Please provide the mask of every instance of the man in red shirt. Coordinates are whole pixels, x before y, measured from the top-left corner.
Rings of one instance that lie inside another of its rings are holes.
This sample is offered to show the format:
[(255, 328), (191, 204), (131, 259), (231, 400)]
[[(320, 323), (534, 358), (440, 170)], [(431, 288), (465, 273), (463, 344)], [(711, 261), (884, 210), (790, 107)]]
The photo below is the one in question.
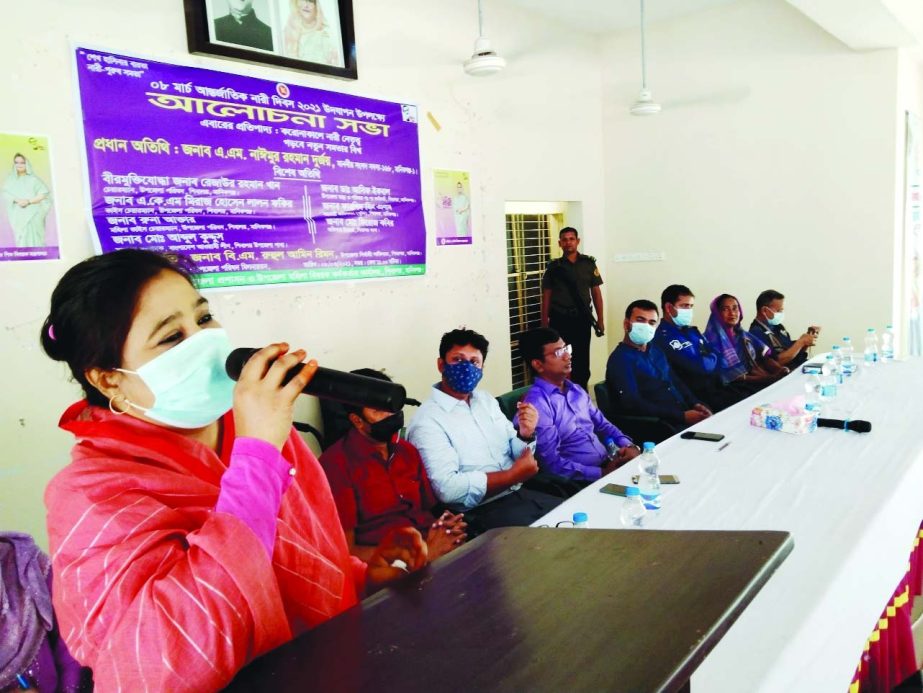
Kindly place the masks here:
[[(466, 540), (464, 516), (445, 512), (437, 519), (432, 512), (437, 502), (417, 448), (399, 437), (403, 424), (403, 412), (392, 413), (382, 410), (344, 406), (352, 427), (343, 438), (336, 442), (321, 455), (320, 462), (328, 478), (351, 554), (363, 559), (374, 551), (381, 538), (393, 527), (413, 526), (426, 536), (430, 561), (452, 550)], [(390, 381), (384, 373), (370, 369), (358, 369), (352, 373)]]

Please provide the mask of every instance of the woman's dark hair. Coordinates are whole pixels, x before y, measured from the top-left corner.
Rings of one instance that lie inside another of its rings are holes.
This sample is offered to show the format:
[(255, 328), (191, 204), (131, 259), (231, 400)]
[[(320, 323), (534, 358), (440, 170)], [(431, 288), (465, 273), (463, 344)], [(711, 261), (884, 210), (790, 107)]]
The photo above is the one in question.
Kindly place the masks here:
[(733, 299), (738, 304), (738, 308), (740, 308), (740, 304), (738, 299), (734, 295), (723, 293), (718, 296), (715, 300), (715, 305), (718, 309), (720, 311), (723, 302), (728, 299)]
[(191, 274), (197, 269), (187, 258), (134, 249), (124, 249), (87, 259), (68, 270), (58, 283), (52, 294), (49, 314), (42, 325), (40, 338), (43, 349), (50, 358), (67, 363), (75, 380), (80, 384), (90, 404), (107, 406), (107, 399), (86, 380), (85, 371), (93, 367), (112, 369), (121, 366), (123, 346), (131, 326), (141, 291), (150, 280), (165, 270), (176, 272), (194, 285)]

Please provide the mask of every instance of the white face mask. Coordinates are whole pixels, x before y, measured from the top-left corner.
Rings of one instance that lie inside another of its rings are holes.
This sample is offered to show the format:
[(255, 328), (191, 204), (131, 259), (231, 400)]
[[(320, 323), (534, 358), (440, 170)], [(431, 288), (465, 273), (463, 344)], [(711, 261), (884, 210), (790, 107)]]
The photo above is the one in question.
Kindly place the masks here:
[(629, 339), (635, 344), (639, 346), (645, 345), (651, 341), (655, 335), (656, 328), (648, 323), (633, 322), (629, 332)]
[(232, 349), (226, 330), (219, 328), (209, 328), (200, 331), (142, 366), (136, 371), (117, 369), (122, 372), (137, 375), (151, 391), (155, 399), (152, 407), (146, 408), (125, 399), (130, 406), (143, 412), (148, 418), (169, 426), (186, 429), (200, 428), (212, 423), (232, 407), (234, 382), (225, 372), (225, 362)]
[(676, 314), (673, 318), (674, 324), (681, 327), (685, 327), (691, 325), (693, 320), (693, 309), (689, 308), (675, 308)]
[(780, 311), (775, 313), (771, 318), (770, 317), (767, 321), (770, 326), (777, 326), (783, 322), (784, 318), (784, 312)]

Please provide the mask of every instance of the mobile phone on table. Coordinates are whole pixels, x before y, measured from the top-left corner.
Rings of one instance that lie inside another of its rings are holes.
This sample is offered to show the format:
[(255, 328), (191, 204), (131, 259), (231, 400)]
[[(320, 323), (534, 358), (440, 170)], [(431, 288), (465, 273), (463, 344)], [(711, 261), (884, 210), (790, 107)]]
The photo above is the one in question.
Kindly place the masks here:
[[(672, 484), (680, 484), (679, 476), (670, 474), (672, 475), (659, 475), (660, 483), (665, 485)], [(634, 484), (638, 484), (640, 477), (639, 475), (632, 476), (632, 481)]]
[(610, 483), (601, 488), (600, 492), (613, 495), (625, 497), (627, 493), (627, 487), (623, 485), (618, 484)]
[(697, 431), (688, 431), (681, 434), (681, 439), (687, 439), (700, 440), (712, 442), (718, 442), (724, 439), (724, 434), (709, 433)]

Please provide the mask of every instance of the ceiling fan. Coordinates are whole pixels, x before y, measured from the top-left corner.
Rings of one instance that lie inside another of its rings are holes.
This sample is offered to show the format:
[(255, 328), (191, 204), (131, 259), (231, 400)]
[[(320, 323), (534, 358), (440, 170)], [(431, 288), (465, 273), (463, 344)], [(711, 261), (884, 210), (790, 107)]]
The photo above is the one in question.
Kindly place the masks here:
[(473, 76), (485, 76), (493, 74), (503, 69), (506, 65), (505, 59), (492, 49), (490, 41), (484, 34), (482, 0), (478, 0), (478, 38), (476, 39), (472, 56), (463, 63), (464, 72)]
[(639, 116), (654, 115), (661, 111), (661, 105), (653, 100), (652, 93), (647, 87), (646, 68), (645, 20), (645, 0), (640, 0), (641, 34), (641, 55), (642, 77), (642, 86), (638, 98), (630, 108), (630, 114)]

